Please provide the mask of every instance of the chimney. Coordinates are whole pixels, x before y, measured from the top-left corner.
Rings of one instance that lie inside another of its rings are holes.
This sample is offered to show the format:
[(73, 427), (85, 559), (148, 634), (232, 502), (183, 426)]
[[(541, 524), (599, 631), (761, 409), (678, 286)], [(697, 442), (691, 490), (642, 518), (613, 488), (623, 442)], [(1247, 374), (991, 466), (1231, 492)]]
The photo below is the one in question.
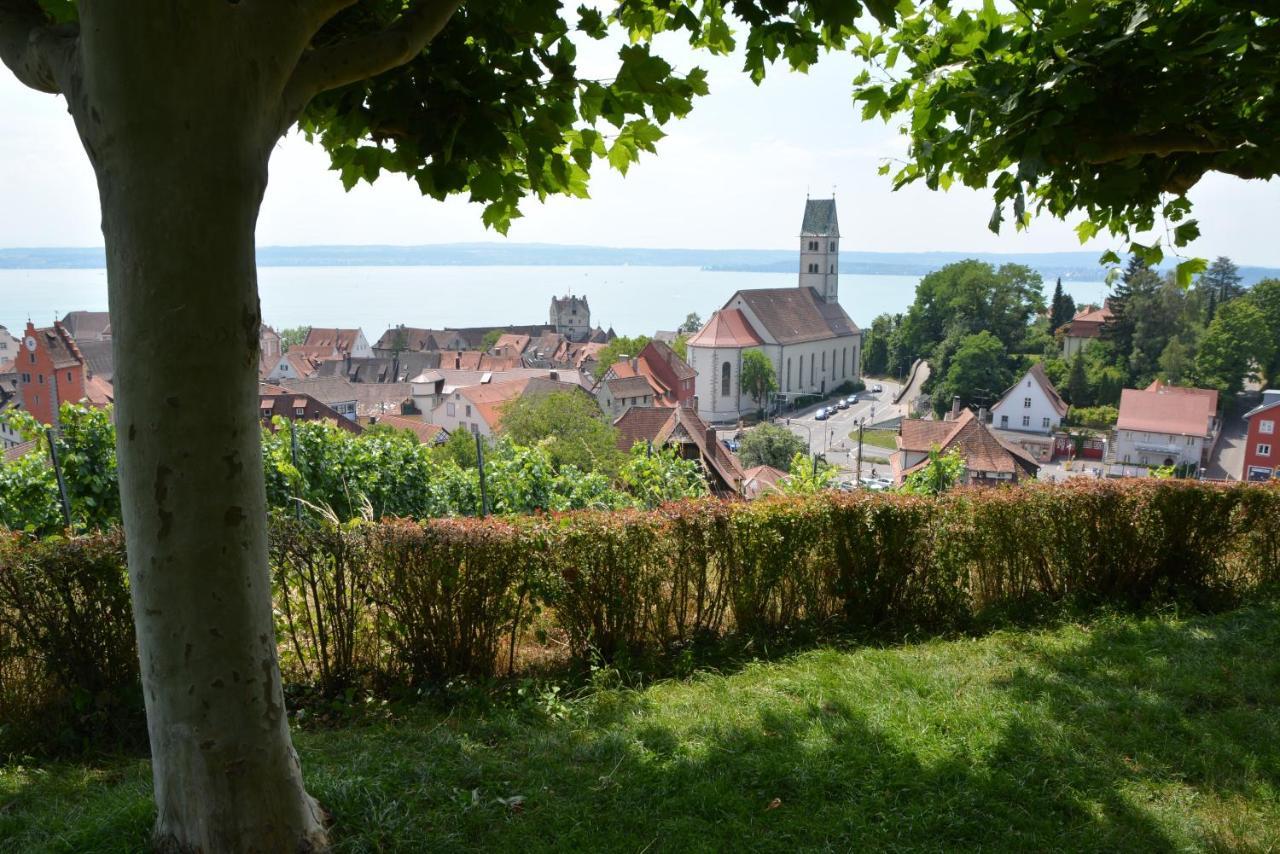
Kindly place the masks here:
[(979, 408), (978, 417), (979, 421), (984, 425), (990, 423), (990, 415), (987, 407), (983, 406)]
[(351, 371), (351, 356), (349, 350), (343, 353), (344, 372), (349, 378)]
[(393, 354), (392, 371), (392, 382), (400, 382), (400, 373), (399, 352), (398, 350)]
[(458, 351), (455, 355), (455, 369), (460, 369), (461, 351)]
[(559, 375), (557, 371), (551, 370), (548, 376), (551, 381), (559, 381)]
[(707, 449), (707, 455), (709, 459), (714, 460), (718, 452), (717, 443), (717, 435), (714, 427), (708, 425), (705, 434), (705, 441)]
[(628, 361), (630, 361), (630, 365), (633, 371), (638, 371), (638, 357), (633, 357)]
[(949, 417), (947, 420), (955, 420), (959, 417), (961, 410), (961, 399), (958, 395), (953, 397), (952, 405)]

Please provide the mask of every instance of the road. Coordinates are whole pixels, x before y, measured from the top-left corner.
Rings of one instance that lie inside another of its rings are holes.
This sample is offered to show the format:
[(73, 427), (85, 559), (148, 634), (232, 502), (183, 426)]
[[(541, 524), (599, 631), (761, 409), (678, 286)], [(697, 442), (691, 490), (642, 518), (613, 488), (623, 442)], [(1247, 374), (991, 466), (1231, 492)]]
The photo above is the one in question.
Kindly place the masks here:
[[(810, 453), (824, 455), (828, 462), (838, 466), (847, 474), (852, 474), (856, 464), (856, 441), (850, 440), (849, 434), (855, 431), (860, 420), (869, 425), (906, 415), (906, 401), (899, 405), (890, 403), (901, 387), (898, 383), (882, 380), (871, 380), (868, 385), (880, 384), (884, 390), (878, 393), (864, 392), (858, 394), (859, 402), (844, 410), (837, 410), (826, 420), (820, 421), (813, 417), (819, 408), (831, 406), (834, 399), (808, 408), (790, 416), (790, 430), (808, 443)], [(887, 457), (893, 452), (894, 448), (875, 448), (864, 444), (864, 458), (868, 456)], [(864, 476), (868, 475), (873, 464), (880, 475), (889, 468), (881, 463), (864, 462)], [(775, 423), (787, 424), (785, 419), (775, 419)]]
[(1247, 424), (1242, 415), (1258, 402), (1260, 395), (1252, 392), (1246, 392), (1235, 400), (1227, 403), (1228, 414), (1225, 419), (1222, 434), (1205, 471), (1205, 478), (1216, 480), (1239, 480), (1242, 475), (1247, 434)]

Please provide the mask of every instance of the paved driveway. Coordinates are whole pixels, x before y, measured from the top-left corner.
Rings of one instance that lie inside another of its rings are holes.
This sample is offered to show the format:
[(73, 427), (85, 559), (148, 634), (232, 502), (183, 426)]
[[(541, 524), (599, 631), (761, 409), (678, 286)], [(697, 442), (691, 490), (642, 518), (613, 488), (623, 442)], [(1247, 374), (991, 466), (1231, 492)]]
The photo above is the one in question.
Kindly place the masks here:
[(1233, 401), (1234, 409), (1226, 419), (1221, 437), (1207, 467), (1205, 476), (1210, 479), (1221, 480), (1239, 480), (1242, 473), (1247, 434), (1247, 423), (1241, 415), (1257, 403), (1260, 396), (1252, 393), (1245, 393)]

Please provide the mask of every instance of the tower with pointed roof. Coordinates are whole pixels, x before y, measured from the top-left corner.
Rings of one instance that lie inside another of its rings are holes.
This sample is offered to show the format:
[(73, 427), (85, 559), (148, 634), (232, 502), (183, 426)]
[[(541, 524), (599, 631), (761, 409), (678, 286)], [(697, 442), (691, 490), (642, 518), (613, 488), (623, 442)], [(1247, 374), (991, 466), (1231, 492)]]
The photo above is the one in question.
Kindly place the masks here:
[(801, 228), (800, 245), (799, 287), (812, 287), (825, 302), (834, 303), (838, 301), (839, 233), (835, 197), (828, 199), (807, 199)]

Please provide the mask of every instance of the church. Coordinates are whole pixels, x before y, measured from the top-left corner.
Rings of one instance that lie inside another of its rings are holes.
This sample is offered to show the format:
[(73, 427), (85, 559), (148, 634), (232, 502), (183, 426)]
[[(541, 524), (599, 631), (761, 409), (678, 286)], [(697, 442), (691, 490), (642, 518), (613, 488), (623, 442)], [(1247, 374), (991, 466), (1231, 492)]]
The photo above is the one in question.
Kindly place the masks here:
[(807, 199), (800, 234), (798, 287), (738, 290), (687, 343), (689, 362), (697, 373), (695, 388), (699, 415), (708, 422), (736, 421), (741, 415), (755, 412), (763, 405), (741, 390), (740, 377), (743, 352), (752, 349), (760, 349), (773, 364), (779, 392), (788, 396), (826, 392), (859, 378), (861, 332), (838, 302), (839, 234), (835, 199)]

